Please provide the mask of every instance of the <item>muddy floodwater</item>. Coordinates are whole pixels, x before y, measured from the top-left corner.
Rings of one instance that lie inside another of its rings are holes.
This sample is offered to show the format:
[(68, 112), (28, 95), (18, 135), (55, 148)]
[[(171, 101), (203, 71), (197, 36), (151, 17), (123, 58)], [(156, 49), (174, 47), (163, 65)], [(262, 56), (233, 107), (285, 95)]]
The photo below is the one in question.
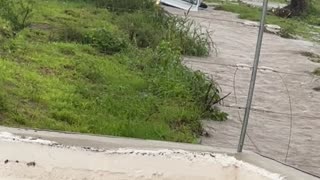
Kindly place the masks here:
[[(285, 39), (273, 34), (265, 33), (262, 47), (260, 63), (253, 103), (253, 110), (250, 117), (245, 149), (254, 151), (310, 172), (320, 175), (320, 94), (319, 90), (320, 84), (320, 78), (311, 74), (320, 64), (312, 62), (307, 57), (302, 55), (301, 52), (311, 52), (320, 55), (320, 46), (315, 43), (301, 40)], [(203, 58), (185, 57), (185, 64), (195, 70), (201, 70), (218, 83), (222, 90), (222, 96), (231, 93), (224, 101), (221, 108), (229, 114), (229, 120), (222, 122), (204, 121), (205, 128), (210, 136), (202, 138), (202, 144), (220, 147), (237, 148), (243, 115), (247, 96), (251, 73), (250, 67), (253, 63), (258, 27), (254, 26), (246, 20), (238, 19), (236, 14), (220, 11), (216, 11), (210, 8), (197, 13), (191, 12), (189, 16), (209, 31), (217, 49), (217, 53), (212, 53), (211, 57)], [(171, 13), (182, 14), (179, 9), (167, 8)]]

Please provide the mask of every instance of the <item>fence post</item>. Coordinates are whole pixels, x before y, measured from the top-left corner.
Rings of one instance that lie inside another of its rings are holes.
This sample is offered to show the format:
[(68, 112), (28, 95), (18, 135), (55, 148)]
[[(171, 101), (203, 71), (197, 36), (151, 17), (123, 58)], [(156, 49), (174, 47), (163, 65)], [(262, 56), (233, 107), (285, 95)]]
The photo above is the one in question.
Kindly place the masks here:
[(248, 95), (247, 102), (245, 110), (244, 119), (242, 124), (242, 128), (238, 147), (237, 152), (242, 152), (246, 134), (248, 123), (251, 107), (253, 96), (255, 86), (256, 78), (258, 67), (260, 56), (262, 42), (264, 30), (265, 21), (267, 12), (268, 4), (268, 0), (264, 0), (263, 3), (263, 8), (261, 16), (260, 23), (259, 32), (256, 46), (254, 62), (252, 70), (251, 80)]

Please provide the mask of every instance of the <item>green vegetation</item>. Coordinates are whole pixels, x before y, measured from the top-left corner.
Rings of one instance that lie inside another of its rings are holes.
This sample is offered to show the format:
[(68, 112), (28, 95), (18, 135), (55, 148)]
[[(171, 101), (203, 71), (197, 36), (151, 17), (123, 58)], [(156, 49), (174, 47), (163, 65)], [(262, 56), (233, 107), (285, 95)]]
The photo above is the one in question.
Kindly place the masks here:
[[(270, 12), (267, 17), (266, 22), (269, 24), (274, 24), (279, 25), (282, 29), (279, 35), (286, 38), (291, 38), (295, 36), (299, 36), (309, 40), (319, 41), (320, 32), (320, 28), (315, 26), (320, 26), (320, 15), (319, 17), (320, 9), (320, 1), (313, 1), (312, 7), (309, 13), (303, 17), (287, 18), (282, 18), (277, 16)], [(261, 13), (261, 8), (253, 7), (242, 3), (238, 4), (225, 3), (220, 5), (215, 9), (217, 9), (232, 12), (239, 14), (239, 18), (244, 19), (255, 21), (259, 21)], [(315, 38), (316, 35), (319, 38)]]
[(13, 30), (19, 30), (29, 25), (29, 21), (32, 11), (33, 8), (32, 7), (34, 3), (33, 0), (24, 0), (16, 1), (0, 0), (0, 17), (4, 17), (10, 24), (12, 26)]
[[(0, 13), (0, 73), (0, 125), (81, 132), (184, 142), (194, 142), (202, 130), (199, 118), (212, 118), (216, 120), (224, 120), (227, 115), (210, 106), (219, 100), (219, 90), (200, 72), (193, 72), (181, 64), (181, 55), (191, 55), (204, 56), (208, 54), (210, 46), (209, 38), (191, 21), (186, 18), (171, 17), (158, 7), (150, 6), (148, 10), (142, 12), (136, 4), (130, 5), (130, 10), (118, 9), (115, 3), (113, 8), (106, 4), (99, 4), (99, 0), (68, 1), (64, 0), (39, 0), (25, 4), (26, 0), (16, 1), (0, 0), (1, 11), (9, 9), (8, 13)], [(26, 18), (24, 18), (28, 10), (20, 7), (32, 7)], [(8, 14), (15, 14), (16, 18), (12, 19)], [(136, 0), (137, 4), (145, 0)]]

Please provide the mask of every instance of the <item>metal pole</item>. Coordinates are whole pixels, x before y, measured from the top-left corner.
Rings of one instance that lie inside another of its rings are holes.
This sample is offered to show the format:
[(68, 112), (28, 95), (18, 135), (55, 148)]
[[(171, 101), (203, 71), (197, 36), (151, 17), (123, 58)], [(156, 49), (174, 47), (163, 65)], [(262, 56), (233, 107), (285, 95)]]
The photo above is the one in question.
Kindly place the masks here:
[(249, 117), (250, 113), (253, 96), (255, 85), (256, 78), (257, 72), (260, 56), (262, 42), (264, 30), (265, 21), (267, 10), (268, 4), (268, 0), (264, 0), (263, 3), (263, 10), (261, 15), (259, 31), (256, 47), (254, 62), (253, 66), (251, 80), (248, 95), (247, 103), (245, 111), (243, 123), (240, 138), (237, 152), (242, 152), (245, 139), (246, 132), (248, 124)]

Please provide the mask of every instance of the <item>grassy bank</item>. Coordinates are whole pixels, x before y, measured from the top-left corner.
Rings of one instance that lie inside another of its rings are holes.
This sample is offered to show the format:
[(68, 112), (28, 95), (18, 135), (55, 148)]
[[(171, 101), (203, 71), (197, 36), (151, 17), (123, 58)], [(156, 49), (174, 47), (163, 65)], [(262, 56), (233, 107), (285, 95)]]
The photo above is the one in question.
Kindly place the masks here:
[[(9, 3), (14, 1), (0, 0), (2, 10), (0, 16), (0, 73), (0, 125), (19, 127), (27, 127), (101, 134), (183, 142), (194, 142), (202, 130), (200, 122), (200, 118), (211, 118), (215, 120), (224, 120), (226, 115), (214, 109), (210, 105), (219, 99), (219, 91), (199, 72), (193, 72), (181, 64), (181, 55), (188, 55), (205, 56), (209, 53), (210, 42), (207, 37), (199, 32), (192, 22), (184, 18), (171, 17), (157, 7), (145, 1), (144, 7), (145, 11), (141, 11), (140, 0), (124, 6), (119, 3), (108, 4), (98, 0), (87, 1), (43, 0), (31, 1), (27, 4)], [(128, 6), (129, 10), (118, 8)]]
[[(320, 19), (319, 15), (320, 11), (320, 1), (313, 1), (313, 5), (311, 9), (309, 14), (302, 17), (290, 18), (282, 18), (270, 13), (268, 15), (265, 21), (269, 24), (274, 24), (279, 25), (282, 29), (279, 35), (286, 38), (294, 38), (295, 36), (299, 36), (304, 38), (308, 40), (316, 41), (320, 42)], [(217, 9), (232, 12), (239, 14), (239, 18), (244, 19), (255, 21), (259, 21), (261, 13), (261, 8), (253, 7), (242, 3), (238, 4), (230, 3), (223, 3), (216, 8)]]

